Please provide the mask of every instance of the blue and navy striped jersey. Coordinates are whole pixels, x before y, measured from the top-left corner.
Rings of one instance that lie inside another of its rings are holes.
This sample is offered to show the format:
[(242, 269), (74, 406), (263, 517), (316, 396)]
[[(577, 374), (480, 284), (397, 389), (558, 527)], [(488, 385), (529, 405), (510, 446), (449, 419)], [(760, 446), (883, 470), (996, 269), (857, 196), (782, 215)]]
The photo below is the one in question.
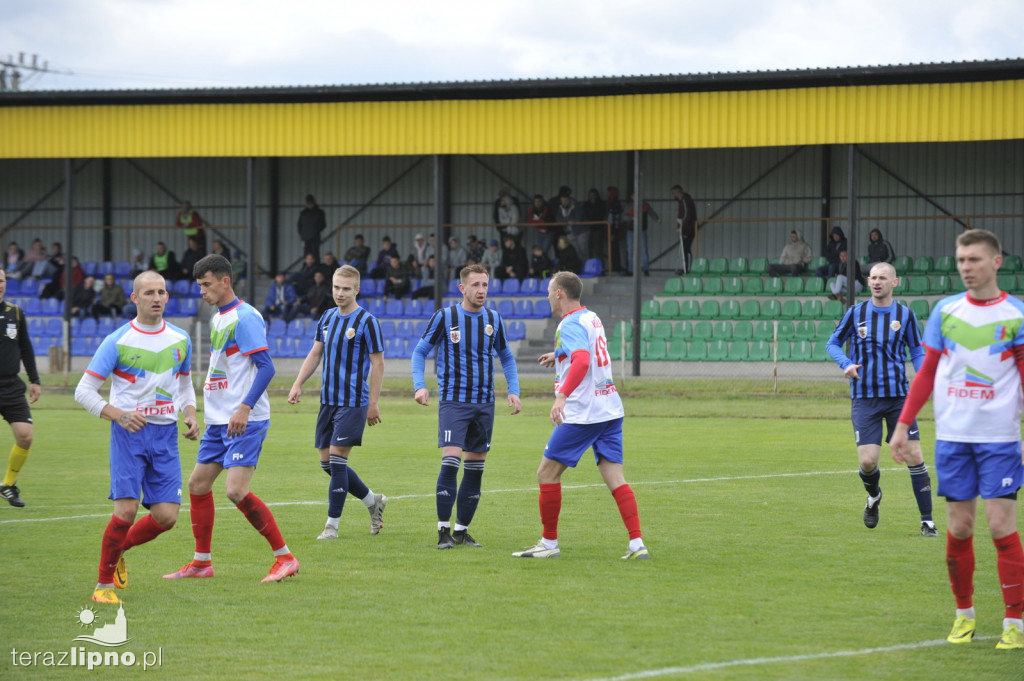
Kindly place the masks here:
[[(828, 352), (844, 372), (852, 363), (860, 365), (859, 380), (850, 379), (851, 398), (877, 398), (906, 397), (908, 390), (905, 366), (908, 350), (915, 369), (919, 368), (923, 360), (924, 351), (916, 316), (908, 307), (896, 302), (886, 307), (877, 307), (869, 300), (850, 307), (827, 343)], [(849, 339), (849, 357), (841, 346)]]
[(508, 350), (508, 344), (502, 319), (494, 309), (485, 308), (477, 313), (467, 312), (460, 303), (437, 311), (432, 315), (422, 339), (437, 348), (436, 368), (440, 400), (473, 403), (484, 403), (494, 401), (494, 355)]
[(317, 324), (315, 340), (324, 343), (321, 397), (321, 403), (333, 406), (358, 407), (368, 404), (369, 386), (370, 354), (384, 351), (384, 343), (378, 319), (361, 307), (347, 315), (341, 315), (337, 306), (324, 313)]

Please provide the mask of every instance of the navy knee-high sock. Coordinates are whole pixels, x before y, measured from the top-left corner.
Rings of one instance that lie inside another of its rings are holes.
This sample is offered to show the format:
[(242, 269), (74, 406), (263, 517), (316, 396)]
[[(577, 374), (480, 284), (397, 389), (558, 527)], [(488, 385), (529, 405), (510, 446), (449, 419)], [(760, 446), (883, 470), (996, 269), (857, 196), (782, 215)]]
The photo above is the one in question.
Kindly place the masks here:
[(331, 475), (330, 464), (329, 460), (325, 461), (320, 461), (320, 466), (323, 471), (329, 476)]
[(876, 465), (873, 470), (869, 472), (865, 472), (862, 467), (859, 472), (861, 478), (865, 489), (871, 497), (877, 497), (879, 493), (880, 470)]
[(910, 473), (912, 486), (922, 520), (932, 520), (932, 501), (930, 481), (927, 465), (923, 463), (917, 466), (907, 466)]
[(461, 462), (460, 457), (450, 456), (443, 456), (436, 487), (436, 502), (438, 521), (450, 521), (451, 513), (456, 500), (457, 488), (457, 477)]
[(350, 466), (347, 468), (348, 474), (348, 493), (358, 499), (364, 499), (369, 493), (369, 489), (354, 470)]
[(464, 465), (463, 478), (458, 491), (457, 502), (457, 522), (462, 525), (469, 525), (477, 509), (481, 493), (481, 484), (485, 461), (466, 461)]
[(339, 518), (342, 513), (348, 489), (348, 472), (347, 459), (340, 456), (330, 455), (331, 478), (329, 488), (329, 496), (328, 518)]

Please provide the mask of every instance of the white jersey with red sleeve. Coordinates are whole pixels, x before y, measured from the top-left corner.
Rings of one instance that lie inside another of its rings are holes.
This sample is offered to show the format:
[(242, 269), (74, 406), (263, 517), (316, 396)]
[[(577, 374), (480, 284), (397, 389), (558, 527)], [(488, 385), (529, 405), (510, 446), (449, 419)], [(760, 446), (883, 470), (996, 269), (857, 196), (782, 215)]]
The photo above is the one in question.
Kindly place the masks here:
[(581, 307), (565, 316), (558, 325), (555, 336), (555, 365), (556, 373), (555, 392), (557, 392), (569, 369), (573, 353), (582, 350), (589, 352), (589, 365), (585, 377), (567, 398), (564, 411), (565, 415), (564, 422), (574, 424), (600, 423), (624, 417), (624, 409), (613, 380), (610, 357), (607, 348), (607, 341), (601, 320), (596, 314), (585, 307)]

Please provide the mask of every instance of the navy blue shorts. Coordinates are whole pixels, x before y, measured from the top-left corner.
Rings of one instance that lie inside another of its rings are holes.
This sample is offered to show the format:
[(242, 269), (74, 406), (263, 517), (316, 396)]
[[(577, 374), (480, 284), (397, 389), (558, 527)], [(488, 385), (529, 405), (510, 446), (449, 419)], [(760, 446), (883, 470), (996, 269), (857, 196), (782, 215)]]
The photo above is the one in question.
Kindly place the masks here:
[(485, 453), (489, 451), (493, 427), (495, 406), (493, 402), (483, 403), (467, 403), (451, 401), (441, 401), (439, 408), (438, 447), (458, 447), (467, 452), (474, 453)]
[(130, 433), (119, 425), (111, 423), (110, 452), (110, 499), (142, 499), (144, 507), (148, 508), (155, 503), (181, 503), (182, 476), (179, 456), (177, 424), (148, 424), (135, 433)]
[[(866, 445), (881, 445), (882, 425), (883, 419), (886, 425), (886, 435), (885, 442), (888, 443), (897, 422), (905, 401), (904, 397), (892, 398), (856, 398), (852, 400), (851, 417), (857, 446)], [(909, 428), (908, 439), (913, 440), (920, 440), (918, 424), (915, 420)]]
[(321, 404), (316, 424), (315, 445), (316, 449), (325, 449), (331, 446), (342, 447), (360, 446), (365, 428), (368, 406), (356, 407), (350, 407), (327, 405)]
[(595, 463), (600, 463), (601, 458), (617, 464), (623, 464), (623, 435), (622, 431), (623, 417), (609, 421), (591, 424), (563, 424), (555, 427), (544, 450), (544, 457), (574, 468), (588, 448), (593, 448)]

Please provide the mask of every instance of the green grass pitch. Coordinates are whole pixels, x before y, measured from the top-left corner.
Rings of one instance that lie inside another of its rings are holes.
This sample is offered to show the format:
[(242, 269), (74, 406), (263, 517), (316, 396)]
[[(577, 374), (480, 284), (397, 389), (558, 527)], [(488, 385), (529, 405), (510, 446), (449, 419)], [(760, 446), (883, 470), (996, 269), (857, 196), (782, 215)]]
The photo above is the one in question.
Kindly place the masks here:
[[(471, 532), (485, 547), (437, 552), (433, 493), (440, 457), (436, 446), (436, 402), (424, 409), (407, 397), (382, 400), (383, 424), (369, 430), (349, 461), (373, 490), (390, 496), (382, 534), (370, 536), (368, 512), (358, 500), (347, 500), (338, 541), (315, 541), (325, 521), (327, 480), (311, 445), (317, 395), (312, 388), (298, 407), (274, 396), (272, 426), (251, 489), (270, 505), (302, 572), (280, 584), (260, 584), (272, 561), (269, 547), (224, 496), (223, 476), (215, 488), (217, 515), (213, 544), (214, 580), (161, 580), (192, 557), (193, 546), (186, 500), (177, 528), (127, 554), (131, 580), (123, 595), (130, 641), (123, 648), (137, 656), (159, 651), (159, 663), (142, 678), (189, 679), (633, 679), (1024, 679), (1024, 654), (994, 650), (1003, 615), (993, 551), (983, 519), (978, 525), (976, 588), (979, 639), (964, 647), (942, 643), (954, 616), (944, 563), (944, 540), (921, 538), (907, 475), (884, 452), (882, 486), (886, 493), (879, 527), (869, 532), (860, 522), (864, 494), (858, 478), (845, 397), (661, 395), (657, 389), (626, 396), (626, 473), (638, 500), (644, 535), (653, 560), (624, 563), (627, 537), (613, 501), (590, 459), (565, 475), (560, 559), (529, 561), (509, 555), (540, 537), (535, 470), (550, 428), (550, 399), (539, 392), (526, 396), (523, 413), (512, 418), (500, 400), (481, 502)], [(109, 518), (107, 424), (86, 414), (66, 395), (45, 395), (36, 408), (36, 443), (19, 481), (27, 508), (0, 507), (2, 638), (0, 677), (15, 679), (65, 679), (88, 673), (84, 668), (18, 664), (12, 653), (103, 649), (71, 640), (89, 631), (80, 613), (89, 607), (101, 622), (112, 622), (117, 608), (91, 603), (101, 534)], [(92, 670), (93, 678), (139, 678), (142, 665)], [(184, 478), (192, 468), (197, 444), (181, 440)], [(931, 464), (931, 422), (924, 421), (925, 449)], [(936, 518), (944, 533), (944, 504), (936, 500)]]

